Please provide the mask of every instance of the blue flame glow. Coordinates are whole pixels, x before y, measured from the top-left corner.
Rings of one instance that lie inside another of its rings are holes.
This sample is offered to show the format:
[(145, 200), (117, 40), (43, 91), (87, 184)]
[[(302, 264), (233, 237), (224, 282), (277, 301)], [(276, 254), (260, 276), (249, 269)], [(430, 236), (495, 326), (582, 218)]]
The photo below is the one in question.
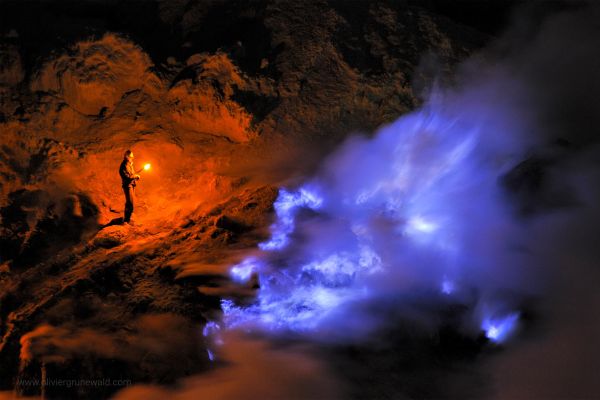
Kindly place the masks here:
[(274, 205), (275, 210), (277, 217), (277, 221), (272, 227), (272, 236), (270, 240), (264, 243), (259, 244), (260, 250), (276, 250), (284, 248), (288, 242), (288, 235), (294, 231), (295, 218), (295, 214), (298, 209), (303, 207), (313, 209), (318, 209), (322, 203), (322, 199), (307, 189), (302, 188), (295, 192), (289, 192), (284, 189), (280, 191), (279, 196)]
[(257, 271), (258, 269), (257, 265), (258, 261), (253, 258), (249, 258), (244, 260), (240, 263), (233, 266), (230, 270), (230, 274), (234, 281), (239, 282), (247, 282), (253, 273)]
[[(224, 300), (222, 306), (227, 326), (280, 331), (308, 332), (345, 326), (339, 321), (361, 317), (355, 306), (373, 299), (427, 290), (454, 296), (465, 289), (472, 289), (483, 295), (507, 285), (514, 262), (506, 244), (515, 236), (515, 229), (504, 207), (497, 183), (498, 176), (515, 160), (510, 135), (502, 130), (511, 126), (494, 112), (486, 115), (480, 108), (476, 117), (462, 110), (431, 103), (427, 108), (404, 117), (384, 128), (373, 139), (353, 138), (331, 157), (317, 176), (296, 190), (281, 189), (274, 206), (277, 218), (271, 229), (272, 235), (269, 241), (260, 244), (261, 256), (247, 259), (231, 268), (234, 280), (246, 281), (254, 271), (260, 275), (261, 288), (253, 305), (240, 307), (230, 300)], [(478, 322), (491, 340), (500, 341), (507, 337), (518, 317), (513, 314), (502, 320), (492, 320), (487, 317)], [(496, 140), (503, 135), (507, 140), (505, 144)]]
[(211, 362), (215, 360), (216, 356), (214, 350), (215, 347), (223, 345), (223, 341), (220, 335), (221, 329), (220, 325), (214, 321), (208, 321), (203, 328), (202, 335), (206, 338), (207, 342), (207, 349), (206, 349), (208, 357)]
[(441, 289), (442, 293), (448, 295), (452, 294), (455, 290), (455, 283), (452, 281), (445, 277), (442, 282)]
[(485, 317), (482, 323), (482, 329), (488, 339), (494, 342), (502, 342), (509, 338), (514, 331), (517, 325), (519, 317), (519, 313), (512, 313), (508, 315), (500, 318)]

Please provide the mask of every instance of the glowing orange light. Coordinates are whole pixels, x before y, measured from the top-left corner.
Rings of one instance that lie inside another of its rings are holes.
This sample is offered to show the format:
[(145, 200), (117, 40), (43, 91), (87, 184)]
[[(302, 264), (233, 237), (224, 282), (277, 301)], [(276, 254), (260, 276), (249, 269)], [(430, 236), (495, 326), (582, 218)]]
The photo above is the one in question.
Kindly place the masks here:
[(149, 164), (145, 164), (143, 168), (145, 169), (143, 170), (149, 170), (151, 168), (151, 164), (147, 163)]

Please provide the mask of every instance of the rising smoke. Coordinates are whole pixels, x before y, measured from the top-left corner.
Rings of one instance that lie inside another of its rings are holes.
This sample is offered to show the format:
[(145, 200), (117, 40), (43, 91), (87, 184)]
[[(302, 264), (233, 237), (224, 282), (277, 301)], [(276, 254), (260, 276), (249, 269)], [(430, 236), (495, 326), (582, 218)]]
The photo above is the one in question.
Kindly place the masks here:
[[(470, 309), (455, 328), (469, 335), (484, 334), (489, 340), (502, 342), (513, 334), (532, 300), (546, 302), (557, 271), (568, 266), (544, 264), (543, 248), (555, 244), (530, 235), (541, 222), (548, 231), (560, 230), (563, 224), (554, 220), (556, 213), (574, 216), (579, 209), (598, 205), (578, 179), (599, 166), (590, 152), (597, 151), (598, 102), (593, 99), (600, 87), (598, 7), (576, 7), (559, 14), (518, 21), (515, 27), (486, 51), (462, 65), (454, 87), (433, 90), (422, 108), (379, 130), (373, 138), (352, 137), (325, 162), (319, 172), (300, 187), (282, 189), (275, 205), (277, 217), (270, 240), (260, 245), (262, 252), (232, 267), (232, 276), (242, 282), (257, 272), (262, 286), (255, 305), (243, 308), (224, 300), (225, 322), (231, 327), (313, 335), (330, 340), (358, 337), (399, 319), (418, 320), (435, 329), (437, 316), (402, 303), (461, 303)], [(519, 214), (522, 191), (534, 197), (534, 205)], [(565, 255), (574, 250), (562, 246)], [(586, 158), (596, 163), (575, 161)], [(568, 196), (569, 202), (556, 200)]]
[[(594, 317), (599, 310), (597, 244), (600, 215), (598, 127), (600, 123), (600, 104), (595, 98), (600, 91), (600, 15), (596, 6), (578, 6), (560, 13), (518, 19), (515, 26), (486, 50), (460, 67), (454, 87), (434, 89), (423, 107), (383, 128), (371, 138), (352, 137), (324, 163), (320, 171), (298, 187), (282, 188), (275, 206), (276, 216), (270, 240), (260, 244), (260, 251), (231, 267), (232, 278), (244, 282), (258, 275), (262, 284), (255, 305), (242, 306), (230, 301), (223, 301), (224, 322), (227, 327), (287, 336), (291, 334), (326, 341), (365, 340), (379, 329), (406, 320), (427, 330), (436, 330), (440, 323), (438, 310), (449, 304), (465, 305), (467, 310), (453, 327), (468, 337), (486, 336), (489, 341), (506, 343), (506, 351), (483, 365), (492, 378), (496, 398), (589, 397), (598, 393), (594, 373), (600, 351), (594, 344), (600, 329)], [(211, 392), (204, 380), (179, 392), (183, 396)], [(252, 384), (243, 386), (244, 397), (252, 397)], [(525, 316), (532, 313), (538, 316), (529, 326)], [(554, 201), (566, 192), (570, 201)]]

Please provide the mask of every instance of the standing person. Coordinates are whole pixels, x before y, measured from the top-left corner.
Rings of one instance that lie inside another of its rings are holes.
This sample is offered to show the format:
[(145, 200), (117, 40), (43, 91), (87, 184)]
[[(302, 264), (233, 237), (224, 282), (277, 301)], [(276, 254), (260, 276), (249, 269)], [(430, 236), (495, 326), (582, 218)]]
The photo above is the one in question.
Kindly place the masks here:
[(141, 178), (136, 173), (133, 166), (133, 160), (134, 156), (132, 150), (126, 150), (124, 154), (124, 158), (120, 165), (119, 172), (122, 182), (122, 186), (125, 196), (125, 206), (123, 223), (131, 224), (131, 215), (134, 209), (135, 192), (136, 182)]

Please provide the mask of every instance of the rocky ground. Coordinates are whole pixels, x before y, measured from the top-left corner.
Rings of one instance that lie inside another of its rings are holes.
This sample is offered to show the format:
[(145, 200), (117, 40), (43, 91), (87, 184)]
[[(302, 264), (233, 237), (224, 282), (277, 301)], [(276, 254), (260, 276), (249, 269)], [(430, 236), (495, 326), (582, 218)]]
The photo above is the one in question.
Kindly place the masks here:
[[(267, 237), (276, 190), (315, 168), (319, 160), (349, 133), (367, 133), (417, 106), (437, 75), (451, 81), (453, 66), (487, 41), (487, 36), (428, 9), (401, 2), (361, 2), (193, 1), (184, 0), (147, 2), (35, 3), (3, 2), (0, 46), (0, 388), (28, 395), (40, 394), (40, 387), (18, 386), (17, 379), (68, 376), (107, 375), (132, 379), (136, 382), (171, 383), (179, 378), (211, 368), (201, 330), (207, 320), (218, 319), (220, 298), (249, 298), (257, 288), (236, 286), (227, 278), (227, 267)], [(153, 169), (142, 173), (133, 226), (117, 224), (124, 206), (117, 169), (125, 148), (133, 149), (138, 167), (149, 161)], [(116, 389), (46, 388), (46, 397), (109, 397)]]

